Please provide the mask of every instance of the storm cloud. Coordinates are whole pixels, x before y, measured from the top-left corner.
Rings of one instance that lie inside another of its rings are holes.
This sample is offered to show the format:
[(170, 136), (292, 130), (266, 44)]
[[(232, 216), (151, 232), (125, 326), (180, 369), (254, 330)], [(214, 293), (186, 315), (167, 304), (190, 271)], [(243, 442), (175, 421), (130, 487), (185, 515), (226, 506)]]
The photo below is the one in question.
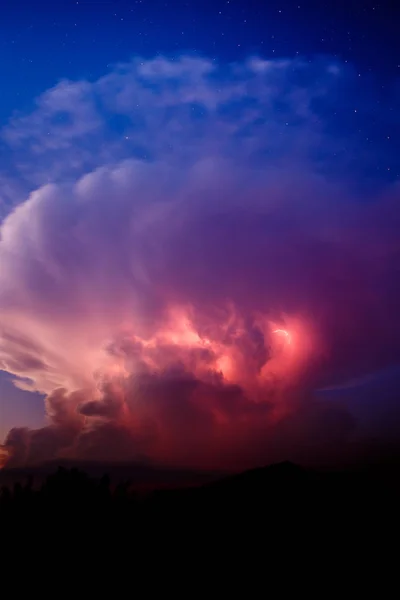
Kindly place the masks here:
[(399, 187), (392, 183), (366, 193), (354, 184), (347, 153), (358, 141), (347, 132), (347, 152), (342, 150), (343, 136), (332, 132), (329, 109), (344, 81), (351, 80), (352, 74), (337, 62), (289, 60), (267, 61), (256, 58), (224, 68), (210, 60), (183, 56), (177, 59), (133, 60), (96, 81), (62, 82), (40, 97), (32, 114), (14, 116), (2, 135), (12, 155), (18, 156), (19, 179), (28, 191), (25, 199), (15, 195), (1, 225), (0, 258), (0, 368), (15, 375), (18, 386), (45, 394), (49, 425), (40, 430), (12, 429), (2, 447), (10, 465), (39, 462), (58, 456), (102, 460), (142, 460), (197, 467), (247, 466), (279, 458), (308, 458), (319, 451), (330, 454), (348, 443), (358, 423), (339, 405), (316, 400), (314, 390), (396, 363), (400, 358), (399, 281)]

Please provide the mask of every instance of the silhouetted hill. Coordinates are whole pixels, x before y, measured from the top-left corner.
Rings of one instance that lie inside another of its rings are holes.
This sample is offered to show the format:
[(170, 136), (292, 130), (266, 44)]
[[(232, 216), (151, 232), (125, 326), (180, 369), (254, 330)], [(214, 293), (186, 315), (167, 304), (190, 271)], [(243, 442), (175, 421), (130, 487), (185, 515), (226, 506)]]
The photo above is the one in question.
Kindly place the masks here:
[(283, 485), (287, 483), (294, 484), (292, 483), (303, 481), (308, 477), (308, 471), (299, 466), (288, 461), (268, 466), (250, 470), (223, 478), (211, 483), (209, 487), (221, 489), (225, 488), (228, 492), (235, 488), (241, 487), (250, 493), (255, 489), (259, 489), (273, 484), (278, 485)]
[[(319, 472), (305, 469), (291, 463), (283, 463), (228, 476), (196, 486), (158, 489), (145, 494), (137, 493), (126, 475), (129, 471), (141, 481), (166, 476), (164, 470), (150, 470), (138, 465), (121, 467), (122, 478), (113, 484), (110, 477), (100, 475), (101, 465), (93, 465), (92, 476), (79, 469), (62, 467), (47, 476), (36, 486), (24, 477), (22, 482), (2, 490), (0, 497), (0, 527), (2, 544), (10, 556), (19, 556), (20, 548), (31, 548), (40, 541), (40, 552), (29, 555), (29, 559), (47, 560), (54, 554), (73, 552), (75, 562), (90, 563), (97, 574), (100, 563), (107, 569), (120, 569), (123, 560), (135, 565), (146, 556), (151, 565), (168, 563), (179, 570), (183, 561), (228, 560), (248, 561), (262, 558), (269, 561), (281, 552), (287, 568), (289, 559), (307, 565), (312, 561), (336, 561), (338, 555), (359, 560), (396, 545), (399, 532), (399, 487), (387, 484), (398, 479), (399, 472), (396, 466), (389, 467), (383, 478), (376, 475), (384, 470), (380, 468), (341, 472)], [(173, 473), (182, 477), (185, 471)]]

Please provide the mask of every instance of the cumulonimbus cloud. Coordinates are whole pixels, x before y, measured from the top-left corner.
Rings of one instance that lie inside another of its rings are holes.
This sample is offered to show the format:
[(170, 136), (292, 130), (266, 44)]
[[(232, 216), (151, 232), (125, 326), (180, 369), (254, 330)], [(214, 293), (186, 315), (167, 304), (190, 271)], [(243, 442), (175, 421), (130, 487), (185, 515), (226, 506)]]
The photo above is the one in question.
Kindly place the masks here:
[(398, 255), (398, 189), (392, 185), (364, 203), (348, 179), (346, 156), (335, 169), (326, 154), (338, 155), (338, 138), (330, 134), (321, 117), (320, 103), (326, 101), (342, 73), (340, 65), (321, 62), (251, 60), (224, 70), (205, 59), (183, 57), (175, 59), (134, 60), (94, 82), (63, 82), (39, 98), (33, 114), (14, 117), (2, 136), (20, 159), (20, 178), (35, 189), (4, 218), (0, 230), (0, 368), (16, 375), (19, 386), (45, 393), (49, 425), (39, 430), (12, 429), (2, 448), (10, 464), (33, 463), (60, 456), (102, 460), (138, 459), (193, 466), (243, 466), (289, 454), (293, 458), (342, 445), (356, 423), (338, 406), (327, 406), (313, 398), (313, 389), (400, 359), (397, 275)]

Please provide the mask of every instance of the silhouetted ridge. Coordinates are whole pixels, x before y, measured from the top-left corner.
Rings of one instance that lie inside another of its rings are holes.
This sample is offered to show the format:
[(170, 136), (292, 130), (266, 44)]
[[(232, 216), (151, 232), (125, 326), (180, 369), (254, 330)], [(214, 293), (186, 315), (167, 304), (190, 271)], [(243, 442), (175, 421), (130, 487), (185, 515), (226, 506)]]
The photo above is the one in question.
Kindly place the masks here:
[(171, 559), (177, 550), (189, 556), (191, 552), (215, 553), (220, 558), (230, 551), (245, 554), (252, 548), (275, 549), (280, 545), (299, 556), (306, 552), (305, 544), (325, 557), (340, 547), (341, 556), (347, 550), (345, 541), (351, 533), (349, 552), (356, 555), (372, 545), (377, 548), (397, 541), (400, 530), (398, 508), (400, 496), (392, 487), (362, 471), (355, 473), (322, 473), (307, 470), (288, 462), (255, 469), (200, 486), (138, 493), (126, 478), (113, 483), (107, 475), (95, 479), (77, 468), (68, 469), (61, 467), (36, 488), (31, 480), (2, 490), (0, 496), (0, 527), (3, 548), (16, 539), (20, 545), (29, 544), (28, 540), (40, 540), (45, 548), (73, 545), (76, 551), (82, 548), (83, 559), (97, 557), (117, 563), (122, 557), (134, 551), (140, 556), (146, 551), (153, 561), (155, 549), (162, 548), (161, 560)]
[(228, 491), (234, 488), (245, 488), (247, 493), (256, 489), (262, 489), (266, 487), (295, 484), (309, 479), (309, 473), (304, 469), (288, 461), (269, 466), (249, 470), (238, 474), (232, 475), (209, 484), (208, 487), (221, 489), (225, 487)]

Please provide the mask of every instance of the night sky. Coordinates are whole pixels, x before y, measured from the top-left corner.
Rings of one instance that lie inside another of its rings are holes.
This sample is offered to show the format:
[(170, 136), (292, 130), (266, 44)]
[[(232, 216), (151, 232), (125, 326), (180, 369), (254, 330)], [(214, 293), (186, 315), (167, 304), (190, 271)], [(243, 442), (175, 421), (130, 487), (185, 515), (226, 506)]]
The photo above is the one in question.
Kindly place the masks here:
[(398, 394), (400, 387), (400, 238), (400, 38), (398, 34), (400, 11), (395, 2), (245, 1), (39, 1), (17, 0), (2, 5), (0, 82), (0, 430), (0, 464), (23, 465), (59, 458), (109, 461), (132, 460), (204, 468), (240, 468), (288, 458), (305, 462), (350, 460), (378, 446), (397, 447), (400, 437)]

